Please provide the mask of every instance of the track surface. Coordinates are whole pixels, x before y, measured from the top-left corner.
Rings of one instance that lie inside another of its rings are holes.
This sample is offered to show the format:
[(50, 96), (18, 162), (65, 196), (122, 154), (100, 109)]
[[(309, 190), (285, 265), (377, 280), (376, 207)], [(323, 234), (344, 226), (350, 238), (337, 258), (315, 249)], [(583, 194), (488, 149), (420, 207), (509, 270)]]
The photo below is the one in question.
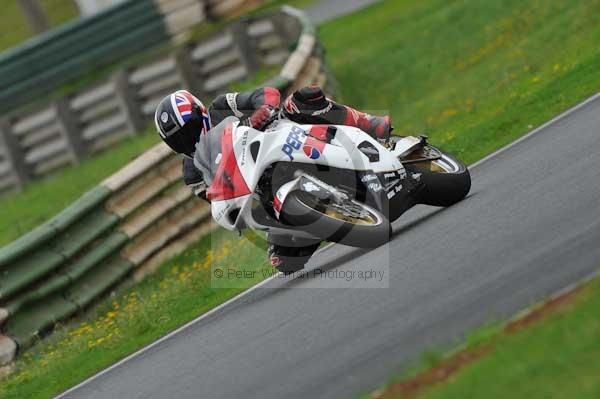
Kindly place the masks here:
[(600, 97), (478, 165), (472, 171), (474, 184), (470, 197), (456, 206), (443, 210), (422, 207), (411, 210), (395, 227), (395, 236), (389, 245), (369, 252), (336, 245), (325, 250), (311, 262), (310, 268), (320, 267), (332, 270), (362, 270), (371, 268), (389, 273), (389, 288), (378, 289), (347, 288), (359, 282), (338, 282), (346, 288), (313, 289), (333, 282), (319, 279), (273, 280), (234, 301), (63, 396), (73, 398), (178, 398), (352, 398), (385, 382), (391, 371), (405, 367), (417, 358), (425, 348), (452, 345), (466, 331), (491, 320), (506, 317), (597, 270), (600, 250)]
[(312, 21), (314, 23), (319, 24), (328, 20), (345, 15), (380, 1), (381, 0), (321, 0), (306, 10), (308, 16)]

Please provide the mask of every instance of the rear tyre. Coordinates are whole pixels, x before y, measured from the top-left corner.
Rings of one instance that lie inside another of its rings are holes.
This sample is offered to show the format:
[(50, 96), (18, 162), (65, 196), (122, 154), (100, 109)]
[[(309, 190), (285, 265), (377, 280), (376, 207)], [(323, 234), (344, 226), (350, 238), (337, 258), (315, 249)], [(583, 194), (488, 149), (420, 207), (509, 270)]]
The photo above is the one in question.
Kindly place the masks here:
[(296, 226), (309, 233), (324, 240), (335, 242), (354, 247), (373, 248), (388, 242), (391, 234), (391, 225), (382, 213), (366, 205), (353, 200), (347, 200), (343, 203), (326, 203), (314, 196), (303, 191), (296, 191), (289, 194), (284, 203), (281, 212), (280, 219), (286, 223)]
[(412, 163), (406, 165), (407, 170), (412, 172), (421, 174), (420, 181), (425, 184), (420, 194), (419, 202), (426, 205), (445, 207), (451, 206), (465, 198), (469, 193), (471, 186), (471, 177), (466, 165), (450, 155), (440, 151), (442, 157), (437, 160)]

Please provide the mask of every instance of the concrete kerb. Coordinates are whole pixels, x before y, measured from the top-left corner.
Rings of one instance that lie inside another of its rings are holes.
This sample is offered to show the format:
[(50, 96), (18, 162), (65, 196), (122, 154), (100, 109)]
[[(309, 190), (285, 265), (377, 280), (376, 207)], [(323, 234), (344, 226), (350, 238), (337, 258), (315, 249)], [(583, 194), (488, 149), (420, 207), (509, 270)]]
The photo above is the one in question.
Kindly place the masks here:
[(4, 308), (0, 308), (0, 327), (9, 316), (9, 312), (8, 310)]
[(118, 191), (139, 176), (147, 172), (150, 167), (159, 163), (173, 153), (164, 143), (159, 143), (127, 165), (122, 169), (99, 184), (107, 188), (114, 192)]
[(0, 367), (9, 364), (14, 358), (16, 354), (17, 350), (17, 345), (15, 341), (9, 337), (0, 335)]

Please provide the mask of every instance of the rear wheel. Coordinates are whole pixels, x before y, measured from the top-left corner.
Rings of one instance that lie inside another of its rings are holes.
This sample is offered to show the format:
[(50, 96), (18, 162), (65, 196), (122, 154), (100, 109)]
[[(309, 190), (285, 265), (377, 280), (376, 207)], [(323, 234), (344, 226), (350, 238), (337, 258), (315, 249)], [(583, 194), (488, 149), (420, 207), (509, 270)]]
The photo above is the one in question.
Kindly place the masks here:
[(424, 187), (420, 194), (419, 202), (427, 205), (447, 207), (452, 205), (464, 199), (470, 191), (471, 185), (470, 173), (465, 165), (454, 157), (441, 151), (433, 146), (427, 145), (423, 149), (411, 154), (406, 158), (402, 160), (407, 170), (412, 172), (421, 174), (420, 181), (424, 183)]
[(349, 199), (338, 199), (327, 201), (303, 191), (296, 191), (289, 194), (282, 207), (281, 218), (286, 223), (300, 227), (306, 232), (326, 240), (356, 247), (372, 248), (383, 244), (389, 240), (392, 226), (382, 213), (362, 203)]

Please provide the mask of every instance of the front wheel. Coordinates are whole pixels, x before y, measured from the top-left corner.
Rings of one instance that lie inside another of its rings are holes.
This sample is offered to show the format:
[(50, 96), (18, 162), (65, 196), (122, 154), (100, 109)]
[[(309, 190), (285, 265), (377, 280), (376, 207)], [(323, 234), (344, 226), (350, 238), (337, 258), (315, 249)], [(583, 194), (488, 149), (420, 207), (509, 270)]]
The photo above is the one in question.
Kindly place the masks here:
[(391, 230), (391, 226), (387, 218), (380, 212), (364, 204), (351, 199), (339, 199), (326, 201), (303, 191), (296, 191), (289, 194), (282, 207), (280, 218), (284, 222), (300, 228), (305, 231), (324, 240), (335, 242), (354, 247), (371, 248), (379, 246), (389, 241)]
[[(470, 190), (471, 186), (471, 178), (467, 167), (463, 163), (452, 156), (443, 152), (435, 147), (427, 145), (422, 151), (427, 154), (418, 154), (412, 155), (412, 159), (402, 160), (407, 170), (413, 173), (421, 174), (420, 179), (424, 186), (420, 194), (419, 202), (426, 205), (446, 207), (450, 206), (460, 201), (466, 197)], [(437, 154), (437, 159), (418, 161), (419, 157), (425, 158), (433, 152)]]

